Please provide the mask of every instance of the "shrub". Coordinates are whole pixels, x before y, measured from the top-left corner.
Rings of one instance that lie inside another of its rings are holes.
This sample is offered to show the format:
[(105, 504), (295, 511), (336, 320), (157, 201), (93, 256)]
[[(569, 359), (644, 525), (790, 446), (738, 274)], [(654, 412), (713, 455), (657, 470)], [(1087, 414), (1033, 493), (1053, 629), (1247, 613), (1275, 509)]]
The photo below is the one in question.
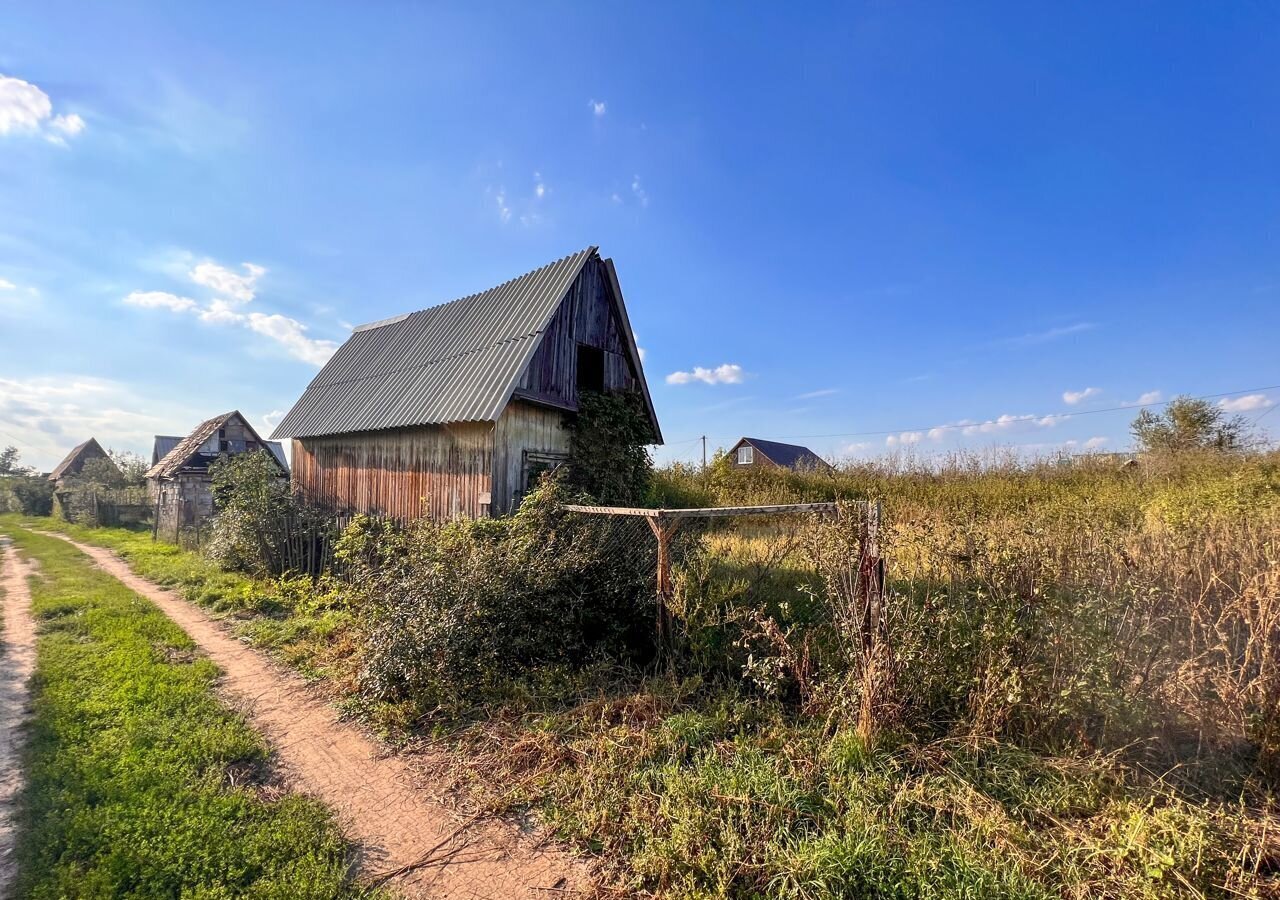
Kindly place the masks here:
[[(351, 604), (364, 612), (365, 642), (362, 683), (365, 695), (378, 700), (407, 701), (424, 713), (441, 706), (455, 709), (503, 691), (510, 683), (545, 667), (575, 667), (602, 655), (621, 660), (642, 661), (652, 653), (652, 560), (646, 547), (606, 547), (607, 534), (594, 523), (561, 511), (566, 489), (555, 480), (547, 479), (528, 495), (517, 514), (507, 519), (437, 523), (421, 519), (399, 531), (358, 519), (344, 536), (339, 547), (356, 595)], [(378, 543), (369, 539), (370, 528), (382, 530)]]
[[(229, 571), (238, 571), (261, 577), (285, 574), (291, 565), (290, 543), (296, 545), (303, 541), (320, 542), (331, 538), (328, 513), (309, 506), (292, 493), (288, 479), (284, 478), (274, 458), (267, 450), (226, 457), (213, 464), (210, 472), (218, 512), (213, 522), (211, 539), (206, 550), (208, 557)], [(318, 552), (310, 557), (319, 559)]]

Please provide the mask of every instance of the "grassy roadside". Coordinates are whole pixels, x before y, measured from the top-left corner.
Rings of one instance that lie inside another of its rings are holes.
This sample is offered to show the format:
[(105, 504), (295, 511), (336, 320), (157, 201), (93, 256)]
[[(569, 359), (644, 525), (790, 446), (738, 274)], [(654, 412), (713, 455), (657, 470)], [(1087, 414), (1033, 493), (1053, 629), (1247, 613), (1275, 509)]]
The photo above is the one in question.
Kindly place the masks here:
[(324, 807), (308, 799), (282, 794), (271, 784), (267, 748), (259, 736), (219, 703), (211, 690), (217, 667), (196, 655), (188, 637), (149, 603), (91, 565), (80, 552), (61, 541), (22, 530), (7, 519), (0, 526), (42, 569), (33, 583), (33, 606), (40, 628), (34, 722), (22, 812), (18, 896), (34, 898), (93, 897), (171, 897), (338, 898), (364, 895), (349, 881), (347, 848)]
[(51, 518), (34, 519), (0, 514), (0, 528), (7, 524), (63, 533), (83, 543), (110, 549), (126, 560), (135, 573), (155, 583), (177, 591), (185, 598), (224, 620), (241, 638), (266, 651), (310, 680), (340, 682), (349, 675), (351, 614), (314, 586), (309, 578), (263, 581), (223, 570), (203, 556), (162, 541), (153, 541), (148, 531), (119, 528), (87, 528)]

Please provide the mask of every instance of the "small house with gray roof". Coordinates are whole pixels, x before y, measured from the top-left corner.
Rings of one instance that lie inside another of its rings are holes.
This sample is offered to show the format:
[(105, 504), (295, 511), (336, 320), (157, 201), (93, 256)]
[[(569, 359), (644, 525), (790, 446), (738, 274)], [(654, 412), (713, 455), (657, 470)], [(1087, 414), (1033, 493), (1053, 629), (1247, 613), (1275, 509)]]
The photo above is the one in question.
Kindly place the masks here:
[(832, 466), (808, 448), (803, 446), (755, 438), (743, 437), (730, 450), (728, 456), (730, 466), (735, 469), (762, 468), (775, 468), (780, 467), (800, 471), (829, 471)]
[(163, 449), (168, 448), (146, 473), (149, 496), (156, 509), (157, 527), (163, 531), (194, 524), (212, 515), (215, 508), (210, 467), (220, 459), (244, 453), (267, 452), (275, 463), (281, 478), (286, 478), (289, 472), (282, 448), (262, 439), (246, 418), (238, 411), (232, 411), (205, 420), (189, 434), (171, 444), (169, 436), (156, 436), (153, 458)]
[(632, 392), (642, 399), (654, 444), (663, 441), (613, 263), (590, 247), (493, 288), (437, 306), (358, 327), (324, 367), (275, 430), (273, 438), (292, 440), (293, 485), (314, 501), (339, 509), (404, 518), (502, 515), (512, 511), (541, 474), (567, 460), (570, 445), (566, 422), (575, 415), (585, 392)]

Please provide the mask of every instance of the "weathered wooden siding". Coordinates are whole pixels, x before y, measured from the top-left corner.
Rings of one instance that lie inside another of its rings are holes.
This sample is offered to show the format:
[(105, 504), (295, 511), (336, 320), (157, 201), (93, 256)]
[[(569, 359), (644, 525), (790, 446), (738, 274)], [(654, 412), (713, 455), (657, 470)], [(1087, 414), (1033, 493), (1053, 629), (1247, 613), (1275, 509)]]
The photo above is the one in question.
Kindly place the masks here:
[(569, 409), (577, 409), (577, 348), (580, 343), (604, 350), (605, 390), (637, 390), (638, 380), (629, 360), (621, 324), (614, 310), (607, 277), (602, 262), (596, 258), (585, 265), (549, 325), (517, 387), (523, 395), (557, 404)]
[(477, 517), (488, 514), (488, 497), (492, 486), (494, 425), (490, 423), (460, 423), (443, 426), (430, 426), (293, 440), (293, 480), (309, 497), (342, 509), (411, 519), (426, 516), (439, 520), (456, 516)]
[(524, 467), (527, 452), (546, 454), (568, 454), (569, 436), (564, 426), (564, 412), (516, 400), (509, 404), (496, 424), (494, 432), (492, 514), (501, 515), (513, 511), (524, 486)]

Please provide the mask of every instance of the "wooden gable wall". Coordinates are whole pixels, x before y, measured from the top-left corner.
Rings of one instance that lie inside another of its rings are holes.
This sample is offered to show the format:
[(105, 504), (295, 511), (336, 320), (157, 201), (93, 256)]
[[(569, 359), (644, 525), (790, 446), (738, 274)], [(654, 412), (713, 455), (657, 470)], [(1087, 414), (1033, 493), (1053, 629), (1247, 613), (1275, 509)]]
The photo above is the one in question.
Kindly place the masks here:
[(546, 330), (540, 344), (516, 387), (516, 396), (573, 410), (578, 406), (577, 376), (578, 344), (584, 344), (604, 351), (604, 378), (606, 391), (629, 391), (638, 389), (638, 377), (628, 357), (624, 332), (611, 299), (611, 290), (603, 262), (596, 256), (584, 266)]

